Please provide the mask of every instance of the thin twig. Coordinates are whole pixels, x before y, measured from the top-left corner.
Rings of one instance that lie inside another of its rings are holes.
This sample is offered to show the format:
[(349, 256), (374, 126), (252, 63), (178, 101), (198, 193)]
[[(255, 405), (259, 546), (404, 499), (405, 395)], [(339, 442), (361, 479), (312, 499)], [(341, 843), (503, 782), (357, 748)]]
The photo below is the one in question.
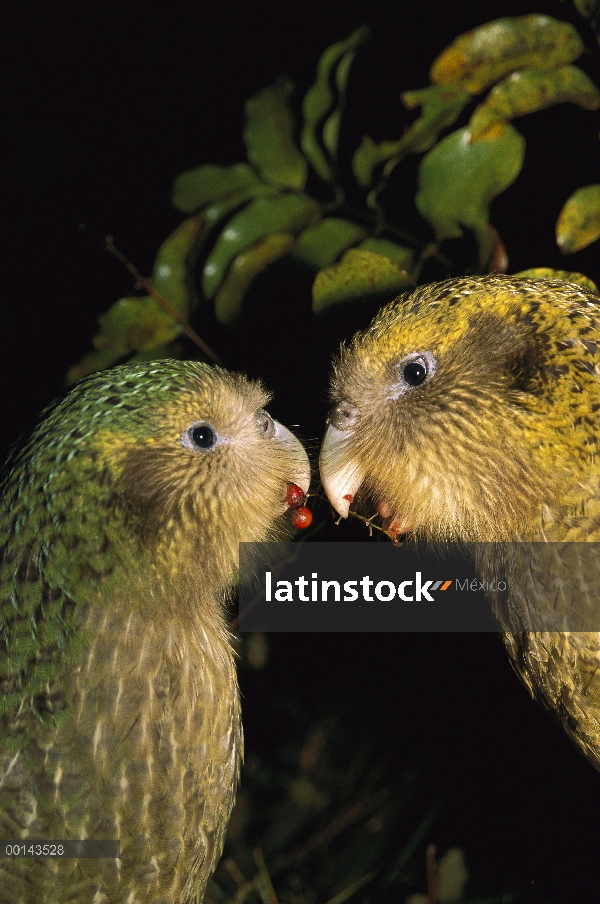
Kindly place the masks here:
[(214, 361), (219, 364), (223, 363), (219, 357), (184, 320), (180, 317), (178, 313), (154, 287), (150, 279), (143, 276), (127, 257), (115, 246), (112, 235), (106, 235), (105, 240), (105, 248), (119, 260), (123, 263), (136, 280), (180, 326), (185, 334), (203, 351)]
[[(349, 515), (358, 519), (365, 523), (369, 530), (369, 537), (372, 537), (372, 533), (373, 529), (380, 531), (384, 534), (396, 545), (401, 545), (401, 541), (398, 541), (398, 533), (390, 530), (387, 530), (372, 522), (374, 518), (379, 517), (377, 513), (367, 518), (354, 511), (349, 510)], [(340, 524), (340, 519), (337, 519), (336, 524)]]
[[(106, 250), (118, 259), (136, 279), (136, 283), (145, 289), (150, 296), (154, 298), (157, 302), (175, 321), (189, 338), (217, 364), (223, 364), (222, 360), (201, 338), (180, 316), (177, 312), (155, 288), (150, 279), (144, 277), (128, 258), (115, 246), (112, 235), (106, 235), (103, 240)], [(83, 224), (78, 228), (93, 235), (96, 234), (87, 225)]]
[(377, 874), (377, 870), (372, 870), (354, 882), (345, 889), (340, 892), (328, 901), (327, 904), (341, 904), (358, 891), (372, 879)]
[(380, 807), (389, 797), (389, 790), (385, 788), (379, 792), (349, 805), (347, 808), (336, 814), (324, 828), (315, 832), (309, 839), (287, 854), (280, 854), (271, 865), (271, 875), (278, 876), (291, 865), (298, 866), (315, 850), (323, 849), (344, 831)]
[(426, 854), (428, 904), (437, 904), (437, 875), (436, 852), (436, 846), (431, 844), (427, 847)]
[(233, 858), (230, 857), (223, 860), (223, 866), (227, 871), (239, 887), (240, 887), (248, 882)]
[(253, 855), (259, 872), (257, 888), (264, 904), (278, 904), (278, 900), (261, 850), (257, 847), (253, 849)]
[(233, 904), (244, 904), (245, 901), (250, 894), (256, 891), (255, 880), (252, 880), (238, 887), (233, 899)]
[(392, 866), (387, 875), (384, 887), (387, 887), (397, 880), (402, 876), (407, 865), (412, 859), (427, 833), (438, 816), (442, 807), (442, 799), (430, 808), (411, 835), (408, 841), (402, 849), (399, 856)]

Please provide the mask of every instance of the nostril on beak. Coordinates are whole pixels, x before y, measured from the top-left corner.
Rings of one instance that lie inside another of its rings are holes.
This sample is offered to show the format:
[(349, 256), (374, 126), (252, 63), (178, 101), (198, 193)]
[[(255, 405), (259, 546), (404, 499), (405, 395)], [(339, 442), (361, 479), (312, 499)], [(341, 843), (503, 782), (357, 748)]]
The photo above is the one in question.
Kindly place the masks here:
[(329, 422), (332, 426), (341, 431), (349, 430), (355, 425), (358, 418), (358, 409), (349, 402), (343, 401), (335, 405), (331, 410), (329, 416)]

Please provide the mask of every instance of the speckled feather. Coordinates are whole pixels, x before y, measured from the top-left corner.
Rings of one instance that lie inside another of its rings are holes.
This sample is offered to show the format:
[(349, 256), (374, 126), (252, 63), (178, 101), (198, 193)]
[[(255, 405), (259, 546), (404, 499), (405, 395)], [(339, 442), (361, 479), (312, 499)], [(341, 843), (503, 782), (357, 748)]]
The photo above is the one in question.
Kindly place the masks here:
[[(44, 414), (29, 440), (12, 455), (4, 486), (0, 583), (0, 683), (3, 703), (0, 724), (0, 838), (119, 838), (121, 860), (0, 860), (0, 902), (25, 902), (198, 902), (218, 859), (233, 802), (242, 752), (242, 731), (234, 660), (224, 617), (224, 605), (237, 566), (239, 541), (276, 537), (276, 519), (286, 510), (285, 491), (288, 482), (308, 483), (308, 462), (300, 444), (262, 411), (268, 398), (259, 383), (193, 362), (155, 362), (120, 367), (88, 378)], [(190, 425), (208, 421), (219, 441), (210, 449), (195, 449), (182, 441)]]
[[(411, 537), (472, 541), (526, 540), (567, 542), (600, 540), (600, 416), (600, 310), (598, 297), (561, 281), (523, 279), (492, 275), (449, 280), (421, 287), (383, 308), (369, 327), (342, 350), (334, 366), (331, 391), (337, 439), (324, 443), (321, 463), (324, 485), (333, 487), (331, 498), (343, 492), (344, 479), (360, 486), (354, 503), (366, 505), (368, 500), (387, 515), (386, 522)], [(544, 632), (504, 635), (513, 665), (533, 695), (555, 715), (598, 768), (600, 760), (600, 634)], [(401, 361), (414, 354), (431, 355), (432, 373), (421, 387), (401, 385)], [(531, 612), (531, 623), (548, 624), (545, 612)], [(512, 606), (537, 606), (537, 600), (512, 599)], [(591, 594), (590, 605), (600, 612), (600, 595)], [(497, 612), (507, 628), (506, 613)]]

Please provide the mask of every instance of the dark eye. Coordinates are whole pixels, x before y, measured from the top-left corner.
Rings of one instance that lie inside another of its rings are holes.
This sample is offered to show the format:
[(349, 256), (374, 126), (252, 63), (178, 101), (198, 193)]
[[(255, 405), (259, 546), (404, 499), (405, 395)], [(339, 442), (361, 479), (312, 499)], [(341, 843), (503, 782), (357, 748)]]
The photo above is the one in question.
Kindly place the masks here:
[(386, 393), (387, 398), (393, 401), (399, 399), (416, 388), (431, 380), (437, 372), (438, 364), (436, 356), (430, 351), (420, 351), (411, 353), (400, 360), (391, 362), (390, 373), (391, 380)]
[(193, 450), (206, 450), (211, 448), (217, 443), (217, 435), (212, 427), (206, 423), (198, 423), (189, 427), (183, 435), (181, 440), (184, 445)]
[(205, 449), (212, 447), (215, 443), (216, 437), (212, 428), (208, 425), (200, 425), (192, 428), (190, 436), (193, 442), (198, 448)]
[(426, 380), (428, 373), (427, 363), (423, 359), (419, 359), (408, 362), (403, 368), (402, 375), (406, 383), (411, 386), (419, 386)]
[(267, 438), (270, 437), (274, 434), (275, 429), (273, 421), (269, 414), (264, 410), (260, 410), (257, 414), (257, 424), (260, 435)]

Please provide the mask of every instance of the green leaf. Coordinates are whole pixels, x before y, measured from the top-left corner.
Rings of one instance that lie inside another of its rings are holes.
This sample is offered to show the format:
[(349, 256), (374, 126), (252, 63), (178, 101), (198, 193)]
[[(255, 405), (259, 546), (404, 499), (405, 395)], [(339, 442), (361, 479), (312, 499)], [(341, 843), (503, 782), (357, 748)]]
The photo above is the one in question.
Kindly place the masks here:
[[(208, 203), (232, 192), (252, 186), (258, 188), (262, 185), (256, 174), (248, 164), (239, 163), (229, 166), (220, 166), (209, 164), (183, 172), (176, 178), (172, 194), (172, 204), (183, 213), (192, 213)], [(267, 190), (269, 186), (263, 186), (263, 190)]]
[(196, 243), (196, 250), (199, 250), (214, 229), (218, 226), (219, 222), (237, 210), (245, 208), (251, 200), (257, 197), (279, 197), (280, 193), (273, 187), (257, 179), (255, 183), (220, 197), (205, 207), (198, 215), (202, 220), (202, 228)]
[(594, 184), (577, 189), (565, 203), (560, 213), (556, 226), (556, 241), (562, 253), (573, 253), (582, 249), (600, 238), (600, 184)]
[(123, 357), (134, 351), (147, 351), (170, 342), (181, 333), (181, 328), (152, 296), (122, 298), (111, 307), (108, 312), (99, 318), (100, 330), (92, 342), (98, 350), (112, 349), (116, 357)]
[(187, 283), (189, 264), (198, 239), (204, 226), (204, 217), (201, 215), (184, 220), (179, 226), (161, 245), (158, 251), (154, 266), (152, 277), (153, 286), (169, 303), (178, 313), (182, 320), (187, 321), (190, 308), (190, 294)]
[[(317, 69), (317, 79), (305, 96), (303, 103), (304, 126), (301, 135), (301, 146), (305, 155), (319, 176), (327, 182), (333, 181), (333, 173), (329, 162), (320, 145), (317, 135), (317, 128), (331, 110), (335, 102), (334, 94), (330, 86), (330, 78), (332, 70), (349, 51), (355, 51), (357, 47), (367, 39), (370, 31), (364, 25), (351, 34), (346, 40), (335, 43), (325, 50), (319, 61)], [(343, 95), (350, 65), (352, 58), (345, 58), (340, 64), (341, 72), (336, 74), (338, 92)], [(327, 129), (327, 141), (330, 146), (337, 147), (337, 127), (335, 120)]]
[(341, 123), (341, 118), (342, 110), (336, 109), (324, 123), (322, 133), (323, 143), (329, 152), (332, 158), (336, 160), (338, 147), (339, 131)]
[(287, 253), (293, 246), (296, 238), (290, 233), (272, 233), (236, 256), (232, 263), (226, 278), (218, 292), (215, 298), (215, 311), (217, 319), (222, 323), (228, 325), (232, 324), (240, 314), (244, 296), (255, 277), (263, 271), (273, 262)]
[[(197, 216), (201, 226), (196, 239), (192, 242), (186, 262), (185, 269), (189, 275), (195, 267), (195, 262), (202, 248), (218, 226), (220, 221), (238, 211), (242, 211), (255, 197), (268, 197), (275, 198), (280, 197), (280, 193), (271, 186), (257, 179), (255, 182), (218, 198), (203, 209)], [(168, 281), (169, 277), (166, 270), (161, 272), (161, 262), (157, 261), (154, 270), (153, 278), (157, 283), (157, 288), (164, 284), (160, 281), (163, 272)], [(195, 307), (197, 302), (194, 290), (194, 280), (190, 277), (189, 282), (188, 309)], [(176, 278), (180, 280), (179, 285), (186, 289), (186, 274), (180, 268)], [(159, 289), (166, 298), (171, 291), (171, 286), (164, 289)], [(177, 257), (178, 251), (174, 249), (173, 254)], [(166, 263), (173, 265), (171, 261)]]
[(313, 268), (319, 270), (332, 264), (346, 249), (360, 241), (366, 234), (365, 230), (354, 223), (343, 218), (328, 217), (316, 224), (305, 229), (299, 236), (292, 252), (292, 257)]
[(556, 279), (573, 284), (577, 285), (592, 293), (599, 294), (598, 289), (594, 282), (589, 278), (581, 273), (547, 268), (531, 268), (514, 274), (515, 277), (524, 277), (538, 279)]
[(583, 17), (588, 18), (597, 17), (600, 13), (599, 4), (598, 0), (573, 0), (573, 4), (577, 10)]
[(84, 357), (80, 363), (70, 368), (67, 375), (67, 383), (70, 384), (95, 371), (110, 367), (114, 362), (135, 352), (146, 352), (169, 343), (181, 333), (181, 328), (151, 295), (143, 297), (128, 297), (120, 299), (107, 312), (98, 319), (100, 328), (93, 341), (96, 351)]
[(361, 250), (368, 251), (383, 255), (406, 271), (411, 271), (413, 264), (414, 252), (410, 249), (399, 245), (386, 239), (374, 238), (369, 238), (361, 242), (358, 248)]
[(600, 0), (573, 0), (573, 4), (579, 13), (585, 18), (589, 19), (591, 28), (595, 31), (598, 43), (600, 43)]
[(369, 136), (364, 136), (361, 144), (354, 153), (352, 161), (353, 172), (359, 185), (367, 188), (373, 180), (373, 171), (377, 165), (392, 158), (399, 159), (402, 151), (402, 139), (395, 141), (385, 141), (378, 143), (374, 142)]
[(405, 145), (414, 153), (426, 151), (432, 146), (440, 131), (454, 123), (462, 111), (469, 98), (468, 94), (459, 86), (432, 86), (422, 89), (404, 92), (401, 96), (402, 102), (407, 109), (413, 109), (419, 106), (423, 108), (420, 116), (412, 125), (402, 139)]
[(422, 160), (419, 171), (419, 189), (415, 200), (419, 213), (433, 225), (438, 239), (462, 236), (462, 225), (474, 230), (479, 246), (479, 267), (484, 268), (491, 252), (492, 236), (486, 228), (489, 216), (489, 205), (492, 199), (504, 190), (517, 178), (523, 163), (525, 144), (523, 137), (511, 126), (507, 125), (498, 137), (471, 144), (469, 130), (465, 128), (453, 132), (441, 140)]
[(271, 233), (278, 232), (289, 232), (296, 234), (308, 225), (320, 218), (320, 208), (316, 201), (303, 194), (296, 193), (256, 198), (243, 210), (232, 217), (217, 240), (203, 268), (202, 283), (203, 292), (206, 298), (212, 298), (223, 281), (228, 268), (234, 258), (240, 253)]
[(285, 77), (280, 77), (274, 84), (269, 86), (247, 101), (245, 106), (246, 124), (244, 135), (248, 159), (257, 169), (264, 180), (278, 186), (298, 190), (303, 190), (307, 175), (307, 162), (294, 143), (293, 136), (294, 122), (289, 108), (288, 101), (294, 89), (293, 83)]
[(335, 305), (366, 297), (385, 294), (392, 297), (411, 284), (410, 278), (406, 272), (387, 257), (370, 251), (349, 249), (339, 263), (321, 270), (317, 275), (313, 284), (313, 311), (318, 314)]
[(431, 86), (419, 90), (404, 92), (401, 96), (404, 106), (410, 109), (418, 106), (422, 106), (422, 113), (398, 141), (385, 141), (377, 144), (365, 135), (362, 144), (355, 153), (353, 159), (353, 171), (359, 184), (366, 187), (371, 184), (374, 167), (388, 159), (394, 166), (407, 154), (423, 152), (433, 145), (440, 131), (454, 123), (469, 99), (468, 94), (459, 86)]
[(595, 86), (583, 71), (575, 66), (564, 66), (554, 70), (546, 71), (532, 67), (514, 72), (492, 88), (484, 102), (474, 110), (468, 126), (472, 137), (472, 142), (498, 132), (498, 126), (502, 127), (507, 121), (515, 117), (528, 114), (561, 102), (572, 102), (592, 111), (600, 106), (600, 94)]
[(280, 196), (279, 192), (272, 187), (262, 182), (258, 183), (239, 190), (216, 200), (203, 209), (202, 213), (205, 222), (207, 233), (222, 219), (238, 208), (242, 208), (250, 201), (261, 196), (274, 198)]
[(531, 66), (546, 70), (557, 68), (573, 61), (582, 53), (584, 46), (580, 36), (572, 25), (541, 14), (532, 14), (519, 17), (502, 18), (489, 22), (458, 37), (437, 58), (432, 65), (430, 73), (431, 81), (436, 84), (461, 84), (470, 94), (477, 94), (512, 71)]
[(347, 84), (352, 63), (356, 54), (356, 50), (349, 50), (342, 57), (340, 62), (337, 67), (335, 75), (335, 82), (338, 92), (337, 107), (324, 123), (322, 133), (323, 143), (333, 160), (337, 159), (339, 134), (343, 109), (345, 105)]

